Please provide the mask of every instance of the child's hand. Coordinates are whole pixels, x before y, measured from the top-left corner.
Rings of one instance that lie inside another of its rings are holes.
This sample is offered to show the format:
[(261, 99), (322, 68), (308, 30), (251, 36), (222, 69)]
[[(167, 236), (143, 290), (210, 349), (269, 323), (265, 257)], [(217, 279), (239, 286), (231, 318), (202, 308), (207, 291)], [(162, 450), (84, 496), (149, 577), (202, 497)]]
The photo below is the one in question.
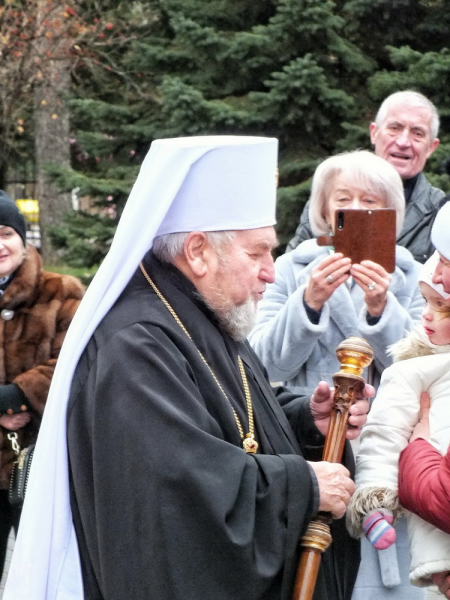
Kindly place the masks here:
[(366, 536), (370, 543), (378, 550), (386, 549), (394, 543), (396, 539), (396, 534), (395, 530), (391, 525), (393, 521), (393, 513), (389, 509), (379, 508), (369, 512), (363, 521), (363, 529)]
[(25, 426), (29, 422), (31, 417), (29, 412), (25, 412), (21, 413), (10, 415), (5, 414), (0, 417), (0, 425), (9, 430), (14, 431), (19, 429)]
[(411, 436), (409, 442), (411, 442), (418, 438), (422, 438), (428, 441), (429, 435), (429, 420), (430, 398), (428, 393), (422, 392), (420, 399), (420, 404), (419, 421), (414, 428)]

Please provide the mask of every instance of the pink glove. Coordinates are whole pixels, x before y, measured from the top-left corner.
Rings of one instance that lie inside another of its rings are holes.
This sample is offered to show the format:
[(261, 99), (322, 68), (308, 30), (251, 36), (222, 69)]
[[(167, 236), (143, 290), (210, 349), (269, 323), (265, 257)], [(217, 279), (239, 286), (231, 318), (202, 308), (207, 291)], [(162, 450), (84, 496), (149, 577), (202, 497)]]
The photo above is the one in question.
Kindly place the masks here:
[(376, 549), (381, 550), (386, 549), (394, 543), (396, 539), (396, 534), (395, 530), (391, 525), (393, 521), (393, 513), (389, 509), (379, 508), (369, 512), (363, 521), (363, 529), (366, 536), (369, 541)]

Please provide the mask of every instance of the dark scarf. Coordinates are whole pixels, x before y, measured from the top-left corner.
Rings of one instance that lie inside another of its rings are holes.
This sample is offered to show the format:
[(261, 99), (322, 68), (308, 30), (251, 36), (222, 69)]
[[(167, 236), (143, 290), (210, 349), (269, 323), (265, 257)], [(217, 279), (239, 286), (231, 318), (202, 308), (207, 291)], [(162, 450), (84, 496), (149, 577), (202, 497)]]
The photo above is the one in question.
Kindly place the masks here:
[(410, 202), (414, 189), (415, 186), (419, 177), (420, 173), (418, 173), (418, 174), (411, 178), (403, 180), (403, 184), (406, 204)]

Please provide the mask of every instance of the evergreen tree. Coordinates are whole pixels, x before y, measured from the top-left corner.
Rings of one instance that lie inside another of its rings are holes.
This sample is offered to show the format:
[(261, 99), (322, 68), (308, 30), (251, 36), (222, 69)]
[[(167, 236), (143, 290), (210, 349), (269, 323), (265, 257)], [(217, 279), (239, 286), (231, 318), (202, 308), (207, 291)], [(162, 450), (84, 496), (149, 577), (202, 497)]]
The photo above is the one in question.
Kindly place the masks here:
[(78, 188), (118, 216), (152, 139), (185, 135), (240, 134), (275, 136), (280, 140), (280, 185), (278, 197), (278, 234), (282, 244), (291, 237), (309, 192), (310, 178), (319, 160), (335, 152), (357, 148), (370, 148), (368, 128), (382, 99), (391, 92), (409, 88), (424, 92), (438, 107), (442, 116), (441, 145), (426, 166), (433, 182), (444, 189), (450, 189), (443, 165), (448, 155), (448, 86), (443, 84), (448, 77), (447, 37), (450, 0), (261, 0), (256, 3), (251, 0), (156, 0), (111, 6), (111, 21), (123, 23), (127, 33), (121, 44), (104, 48), (104, 59), (116, 66), (110, 70), (98, 67), (95, 76), (88, 52), (82, 55), (76, 74), (77, 84), (72, 102), (72, 170), (58, 168), (52, 172), (61, 189)]
[[(34, 163), (36, 193), (40, 203), (42, 250), (46, 260), (56, 259), (47, 242), (48, 226), (59, 221), (70, 208), (70, 198), (54, 187), (47, 174), (48, 170), (58, 171), (70, 165), (68, 97), (70, 90), (72, 72), (76, 67), (78, 77), (88, 68), (91, 82), (102, 81), (99, 72), (113, 73), (117, 54), (121, 60), (123, 47), (129, 40), (127, 23), (119, 18), (115, 23), (107, 19), (120, 13), (121, 3), (113, 0), (66, 0), (62, 3), (58, 0), (9, 0), (0, 7), (0, 72), (2, 79), (0, 98), (0, 187), (5, 187), (9, 167), (24, 173), (29, 171), (29, 164)], [(121, 32), (117, 25), (123, 25)]]
[(426, 170), (428, 177), (432, 183), (446, 191), (450, 191), (450, 180), (448, 175), (450, 151), (450, 132), (449, 85), (450, 69), (449, 54), (450, 0), (351, 0), (343, 2), (342, 13), (347, 15), (346, 36), (378, 62), (376, 72), (368, 80), (368, 99), (367, 108), (372, 108), (372, 113), (367, 116), (371, 121), (379, 105), (386, 96), (400, 90), (411, 89), (421, 92), (437, 106), (441, 118), (440, 145), (427, 163)]
[(448, 35), (450, 23), (450, 0), (348, 0), (341, 3), (342, 14), (346, 16), (346, 35), (378, 62), (379, 68), (391, 68), (390, 57), (388, 48), (407, 45), (421, 52), (432, 51), (438, 51), (449, 44)]
[(381, 101), (389, 94), (401, 89), (413, 89), (422, 93), (430, 99), (439, 109), (441, 124), (439, 137), (440, 143), (436, 150), (427, 162), (426, 169), (429, 180), (436, 186), (444, 190), (450, 191), (450, 174), (449, 170), (450, 142), (450, 50), (445, 48), (438, 52), (431, 52), (421, 53), (406, 46), (399, 48), (389, 48), (393, 70), (385, 70), (377, 72), (369, 79), (369, 90), (372, 97)]
[[(286, 242), (293, 230), (308, 192), (307, 182), (319, 159), (346, 145), (343, 137), (353, 141), (354, 134), (346, 128), (362, 110), (366, 80), (376, 65), (342, 35), (344, 20), (337, 13), (331, 0), (287, 0), (254, 2), (250, 0), (212, 0), (206, 4), (201, 0), (156, 0), (151, 5), (145, 4), (146, 26), (141, 28), (139, 37), (123, 52), (122, 65), (128, 79), (117, 79), (115, 94), (107, 87), (93, 91), (93, 83), (86, 98), (72, 101), (72, 122), (76, 124), (73, 171), (59, 170), (58, 179), (60, 185), (81, 187), (81, 193), (93, 195), (100, 201), (112, 196), (119, 210), (152, 139), (171, 136), (214, 134), (243, 134), (276, 136), (280, 141), (280, 177), (278, 231), (281, 242)], [(131, 5), (128, 22), (132, 21), (134, 11), (144, 11), (143, 4)]]

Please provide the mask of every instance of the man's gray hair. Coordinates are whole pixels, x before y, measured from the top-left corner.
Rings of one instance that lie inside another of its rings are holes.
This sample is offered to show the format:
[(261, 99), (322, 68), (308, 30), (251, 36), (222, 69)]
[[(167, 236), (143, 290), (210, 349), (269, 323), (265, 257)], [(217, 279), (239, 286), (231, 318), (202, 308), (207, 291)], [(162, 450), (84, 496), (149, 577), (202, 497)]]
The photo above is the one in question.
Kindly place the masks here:
[[(176, 258), (182, 255), (185, 241), (189, 233), (187, 232), (182, 232), (178, 233), (172, 233), (159, 236), (154, 239), (152, 249), (154, 254), (161, 262), (168, 263), (173, 263)], [(231, 242), (236, 238), (236, 231), (215, 231), (213, 232), (205, 232), (206, 237), (217, 254), (221, 258), (223, 247), (227, 244)]]
[(436, 108), (432, 102), (421, 93), (410, 90), (405, 90), (403, 91), (395, 92), (386, 98), (382, 103), (375, 118), (375, 123), (378, 129), (382, 126), (386, 119), (389, 111), (392, 107), (402, 105), (410, 107), (418, 107), (427, 109), (431, 115), (430, 132), (432, 141), (438, 136), (440, 123), (439, 116)]
[(329, 233), (329, 226), (325, 218), (327, 206), (336, 177), (342, 174), (348, 179), (350, 184), (384, 199), (386, 208), (394, 208), (396, 212), (396, 232), (398, 237), (403, 224), (405, 209), (405, 200), (402, 180), (393, 166), (385, 160), (366, 150), (339, 154), (325, 159), (317, 168), (313, 176), (309, 209), (309, 217), (312, 230), (315, 236), (323, 235)]

